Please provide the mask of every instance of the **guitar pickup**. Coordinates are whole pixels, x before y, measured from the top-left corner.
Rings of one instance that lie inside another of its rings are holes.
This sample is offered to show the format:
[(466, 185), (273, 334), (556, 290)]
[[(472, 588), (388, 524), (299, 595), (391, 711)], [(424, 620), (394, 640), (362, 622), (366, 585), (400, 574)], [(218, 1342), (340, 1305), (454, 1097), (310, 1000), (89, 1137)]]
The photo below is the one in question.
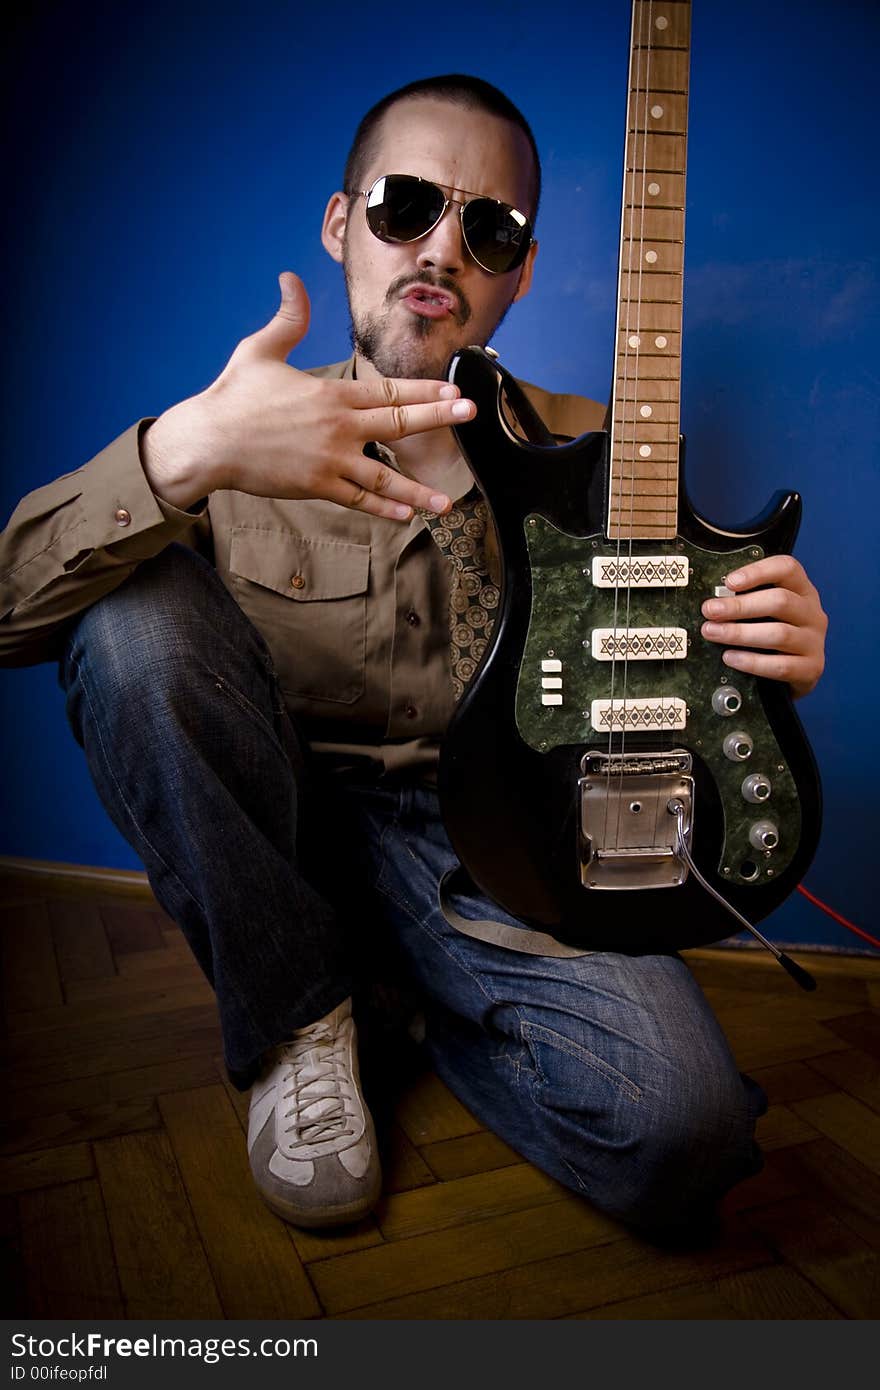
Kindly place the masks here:
[(687, 630), (677, 627), (645, 628), (598, 628), (593, 630), (591, 636), (591, 654), (595, 661), (612, 661), (623, 658), (628, 661), (647, 660), (677, 660), (687, 658)]

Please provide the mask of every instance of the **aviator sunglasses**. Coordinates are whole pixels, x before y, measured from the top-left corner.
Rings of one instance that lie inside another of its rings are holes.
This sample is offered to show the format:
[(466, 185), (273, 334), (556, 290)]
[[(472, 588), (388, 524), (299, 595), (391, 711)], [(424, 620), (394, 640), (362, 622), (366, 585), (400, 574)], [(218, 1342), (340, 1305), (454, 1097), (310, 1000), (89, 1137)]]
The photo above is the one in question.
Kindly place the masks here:
[(464, 202), (448, 197), (440, 186), (420, 177), (402, 174), (390, 174), (377, 178), (368, 190), (354, 190), (350, 196), (363, 196), (366, 200), (366, 220), (371, 231), (380, 240), (387, 243), (409, 243), (424, 237), (439, 223), (451, 203), (458, 203), (463, 240), (472, 258), (489, 274), (501, 274), (517, 268), (522, 264), (532, 243), (532, 229), (529, 219), (510, 205), (485, 196), (467, 195)]

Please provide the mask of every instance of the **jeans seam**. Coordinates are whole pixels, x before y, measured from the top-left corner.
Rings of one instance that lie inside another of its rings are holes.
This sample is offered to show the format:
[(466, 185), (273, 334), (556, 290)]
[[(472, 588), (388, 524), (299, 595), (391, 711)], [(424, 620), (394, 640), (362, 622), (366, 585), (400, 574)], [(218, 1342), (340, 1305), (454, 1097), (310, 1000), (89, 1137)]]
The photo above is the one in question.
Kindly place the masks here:
[(277, 729), (254, 704), (224, 677), (221, 673), (209, 668), (218, 689), (227, 694), (244, 712), (258, 721), (267, 733), (278, 743), (278, 733)]
[(71, 653), (71, 660), (80, 679), (83, 692), (94, 726), (103, 764), (115, 787), (121, 803), (124, 807), (139, 835), (168, 875), (197, 907), (204, 917), (205, 909), (200, 901), (179, 878), (175, 872), (166, 862), (142, 827), (127, 799), (121, 785), (113, 772), (112, 765), (107, 753), (100, 721), (91, 698), (85, 673), (75, 655)]
[[(528, 1047), (528, 1040), (532, 1037), (541, 1037), (549, 1045), (563, 1051), (601, 1076), (620, 1091), (632, 1102), (637, 1103), (642, 1099), (641, 1089), (627, 1077), (612, 1065), (572, 1040), (544, 1025), (525, 1020), (522, 1024), (523, 1039)], [(529, 1046), (538, 1075), (546, 1082), (546, 1076), (541, 1067), (539, 1058)]]

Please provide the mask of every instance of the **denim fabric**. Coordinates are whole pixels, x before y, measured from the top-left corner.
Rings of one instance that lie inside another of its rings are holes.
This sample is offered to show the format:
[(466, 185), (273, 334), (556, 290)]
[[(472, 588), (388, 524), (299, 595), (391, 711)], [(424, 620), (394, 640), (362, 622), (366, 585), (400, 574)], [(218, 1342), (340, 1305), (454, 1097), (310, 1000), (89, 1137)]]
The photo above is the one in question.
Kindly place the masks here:
[[(433, 790), (417, 786), (357, 786), (332, 777), (310, 792), (304, 750), (286, 716), (264, 643), (206, 563), (184, 548), (174, 545), (87, 612), (72, 632), (61, 670), (71, 721), (107, 810), (143, 859), (158, 900), (179, 923), (216, 990), (228, 1067), (239, 1084), (247, 1084), (265, 1049), (327, 1012), (352, 991), (355, 962), (361, 974), (390, 954), (417, 992), (426, 1023), (425, 1045), (439, 1075), (482, 1122), (542, 1169), (604, 1210), (647, 1231), (671, 1231), (704, 1217), (727, 1189), (761, 1167), (753, 1126), (767, 1104), (759, 1087), (739, 1074), (721, 1029), (685, 963), (674, 954), (635, 956), (604, 952), (569, 960), (520, 955), (467, 938), (446, 923), (437, 901), (438, 880), (455, 862)], [(490, 901), (476, 896), (455, 901), (463, 916), (516, 922)], [(596, 912), (613, 910), (613, 895), (596, 895)]]

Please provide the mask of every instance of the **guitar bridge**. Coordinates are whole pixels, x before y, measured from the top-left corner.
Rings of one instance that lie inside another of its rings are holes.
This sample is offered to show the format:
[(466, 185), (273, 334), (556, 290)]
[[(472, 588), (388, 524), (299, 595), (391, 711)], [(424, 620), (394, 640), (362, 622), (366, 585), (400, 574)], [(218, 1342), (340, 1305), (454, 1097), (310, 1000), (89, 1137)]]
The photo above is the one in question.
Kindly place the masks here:
[(684, 806), (684, 840), (690, 849), (693, 819), (692, 755), (681, 749), (663, 753), (641, 753), (623, 754), (587, 752), (581, 760), (579, 845), (581, 881), (589, 889), (632, 889), (680, 886), (688, 876), (688, 865), (678, 850), (678, 824), (676, 815), (668, 809), (671, 801)]

